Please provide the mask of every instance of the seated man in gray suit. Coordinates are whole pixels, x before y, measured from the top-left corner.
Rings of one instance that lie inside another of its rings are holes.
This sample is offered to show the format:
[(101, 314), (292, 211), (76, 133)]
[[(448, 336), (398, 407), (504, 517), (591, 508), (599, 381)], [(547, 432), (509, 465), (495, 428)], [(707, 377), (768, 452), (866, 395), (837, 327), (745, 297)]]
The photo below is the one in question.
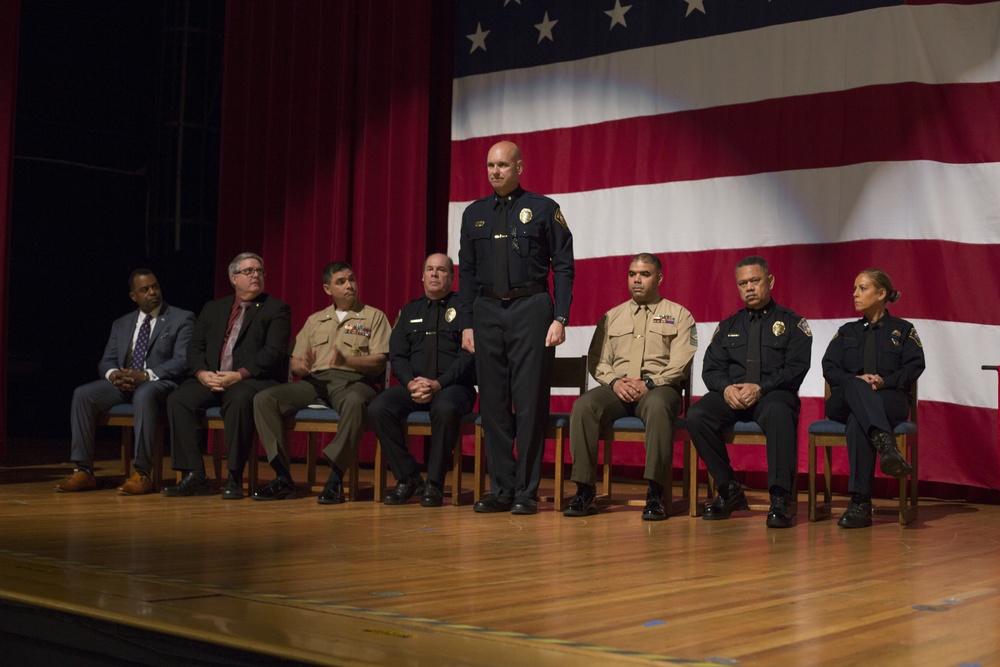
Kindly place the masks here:
[(186, 348), (193, 330), (193, 312), (171, 307), (164, 302), (156, 276), (149, 269), (138, 268), (129, 275), (129, 298), (138, 305), (138, 312), (133, 311), (114, 321), (104, 354), (98, 366), (102, 379), (78, 387), (74, 393), (71, 409), (71, 456), (76, 466), (70, 478), (56, 485), (57, 491), (72, 492), (96, 489), (96, 479), (92, 470), (94, 454), (94, 433), (98, 414), (122, 403), (133, 403), (135, 419), (135, 473), (118, 489), (122, 495), (142, 495), (152, 491), (151, 477), (153, 444), (159, 413), (168, 395), (187, 374)]

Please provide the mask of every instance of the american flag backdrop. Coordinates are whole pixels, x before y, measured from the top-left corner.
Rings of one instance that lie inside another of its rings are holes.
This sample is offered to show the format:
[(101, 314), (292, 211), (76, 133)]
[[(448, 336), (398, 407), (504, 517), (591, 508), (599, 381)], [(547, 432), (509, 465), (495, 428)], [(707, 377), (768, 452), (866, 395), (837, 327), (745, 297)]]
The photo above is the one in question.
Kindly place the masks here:
[[(574, 234), (576, 277), (571, 323), (560, 357), (584, 354), (600, 314), (626, 299), (627, 260), (640, 250), (657, 253), (666, 265), (663, 295), (688, 307), (699, 323), (700, 351), (695, 361), (694, 396), (706, 392), (700, 377), (703, 354), (717, 323), (741, 306), (732, 268), (746, 254), (762, 254), (776, 277), (773, 298), (809, 319), (814, 336), (812, 368), (801, 390), (800, 470), (805, 470), (805, 427), (822, 415), (823, 380), (819, 361), (839, 324), (856, 317), (851, 297), (854, 278), (863, 267), (885, 268), (903, 297), (889, 311), (915, 323), (924, 345), (928, 366), (920, 382), (920, 479), (1000, 489), (996, 417), (998, 377), (979, 368), (1000, 358), (1000, 3), (867, 0), (457, 0), (448, 253), (457, 257), (461, 212), (470, 201), (489, 193), (484, 161), (492, 142), (509, 138), (521, 147), (525, 163), (521, 185), (558, 201)], [(762, 454), (734, 455), (734, 464), (766, 469)], [(625, 457), (642, 462), (641, 446)], [(847, 471), (842, 457), (835, 471)]]

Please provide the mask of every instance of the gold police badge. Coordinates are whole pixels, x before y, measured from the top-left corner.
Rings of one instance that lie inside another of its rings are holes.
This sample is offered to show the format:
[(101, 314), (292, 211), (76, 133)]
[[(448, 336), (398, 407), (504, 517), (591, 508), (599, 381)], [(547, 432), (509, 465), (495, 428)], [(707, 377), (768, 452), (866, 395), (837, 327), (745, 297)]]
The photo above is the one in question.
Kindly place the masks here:
[(520, 211), (519, 218), (522, 224), (526, 224), (531, 221), (532, 217), (532, 211), (528, 208), (524, 208)]
[(450, 323), (456, 318), (457, 314), (456, 309), (452, 307), (448, 307), (445, 312), (445, 318), (446, 322)]
[(776, 336), (780, 336), (784, 334), (786, 330), (785, 323), (782, 321), (776, 321), (772, 327), (772, 333)]

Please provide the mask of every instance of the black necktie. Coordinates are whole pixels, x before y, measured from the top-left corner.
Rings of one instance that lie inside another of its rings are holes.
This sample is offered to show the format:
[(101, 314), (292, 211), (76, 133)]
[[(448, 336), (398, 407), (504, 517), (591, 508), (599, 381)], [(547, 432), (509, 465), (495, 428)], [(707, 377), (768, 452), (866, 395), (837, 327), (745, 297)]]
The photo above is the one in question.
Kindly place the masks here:
[(759, 384), (761, 376), (761, 314), (753, 311), (750, 315), (751, 320), (749, 330), (747, 357), (747, 364), (746, 383)]
[(493, 290), (495, 294), (501, 297), (506, 296), (509, 291), (508, 264), (508, 245), (506, 236), (507, 228), (507, 222), (508, 200), (504, 197), (499, 197), (497, 203), (497, 219), (494, 228), (494, 240), (493, 245), (494, 253), (494, 281)]
[(865, 325), (866, 329), (863, 358), (863, 374), (877, 374), (876, 336), (876, 331), (877, 325), (866, 323)]
[(432, 380), (437, 379), (437, 365), (438, 333), (440, 326), (440, 322), (441, 302), (432, 301), (430, 304), (430, 312), (428, 313), (429, 325), (430, 325), (426, 331), (426, 345), (425, 349), (426, 359), (425, 377)]

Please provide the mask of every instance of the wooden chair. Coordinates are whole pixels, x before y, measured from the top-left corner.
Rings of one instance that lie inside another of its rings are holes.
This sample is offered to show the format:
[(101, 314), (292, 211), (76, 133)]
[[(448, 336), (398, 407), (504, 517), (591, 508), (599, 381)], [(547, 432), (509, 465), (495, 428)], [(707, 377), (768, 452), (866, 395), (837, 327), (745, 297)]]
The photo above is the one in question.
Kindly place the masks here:
[[(318, 484), (316, 478), (316, 461), (321, 455), (322, 442), (319, 436), (323, 434), (336, 435), (339, 424), (339, 414), (334, 408), (306, 408), (285, 419), (286, 431), (307, 433), (307, 481), (311, 490), (323, 489), (324, 484)], [(362, 496), (359, 481), (359, 462), (356, 455), (348, 469), (344, 470), (343, 487), (345, 499), (353, 501), (360, 500)]]
[[(816, 521), (830, 516), (833, 510), (831, 488), (832, 464), (832, 447), (847, 445), (845, 424), (824, 418), (809, 425), (809, 460), (808, 464), (809, 498), (809, 521)], [(894, 428), (893, 433), (897, 446), (912, 468), (912, 472), (908, 477), (900, 479), (898, 508), (874, 508), (877, 513), (898, 513), (899, 525), (906, 525), (917, 518), (918, 505), (918, 404), (917, 381), (910, 386), (912, 399), (909, 419)], [(816, 479), (817, 475), (817, 449), (823, 452), (824, 503), (817, 504)], [(824, 395), (829, 399), (830, 389), (827, 382)]]
[[(556, 512), (562, 510), (562, 490), (564, 483), (564, 444), (569, 428), (569, 413), (550, 413), (546, 428), (545, 438), (555, 440), (555, 496), (541, 496), (539, 500), (545, 502), (554, 502)], [(578, 357), (555, 357), (551, 378), (551, 388), (575, 388), (580, 396), (586, 392), (589, 377), (586, 354)], [(474, 481), (474, 501), (482, 498), (485, 492), (486, 467), (484, 464), (486, 460), (484, 449), (484, 432), (481, 416), (475, 421)]]
[[(697, 501), (698, 486), (697, 481), (698, 459), (697, 449), (688, 441), (686, 445), (688, 476), (687, 474), (688, 494), (690, 500), (689, 513), (692, 517), (699, 516), (702, 512), (706, 503), (710, 503), (713, 499), (715, 494), (714, 482), (709, 473), (707, 481), (707, 501)], [(723, 436), (724, 442), (728, 445), (747, 445), (766, 446), (766, 436), (757, 423), (752, 421), (738, 421)], [(796, 516), (798, 508), (797, 474), (790, 495), (792, 516)], [(766, 511), (770, 509), (770, 503), (754, 503), (748, 498), (749, 509), (756, 511)]]
[[(645, 425), (639, 417), (623, 417), (614, 421), (609, 428), (603, 430), (600, 437), (604, 444), (603, 451), (603, 491), (598, 497), (606, 504), (616, 504), (645, 506), (645, 499), (617, 500), (611, 499), (612, 485), (611, 475), (612, 467), (612, 442), (636, 442), (643, 443), (645, 439)], [(689, 450), (693, 449), (686, 428), (686, 422), (683, 416), (674, 419), (674, 441), (683, 443), (685, 451), (682, 490), (684, 496), (689, 497), (689, 479), (690, 469), (687, 463), (689, 459)], [(682, 408), (681, 415), (686, 414), (690, 401), (691, 385), (690, 372), (681, 387)], [(673, 501), (673, 480), (671, 471), (670, 485), (665, 502), (668, 515)], [(557, 493), (562, 494), (562, 487), (557, 485)]]
[[(135, 423), (134, 406), (130, 403), (121, 403), (98, 415), (96, 425), (122, 427), (121, 440), (121, 459), (124, 475), (126, 479), (131, 475), (131, 464), (134, 457), (133, 447), (134, 443), (134, 429)], [(154, 491), (160, 490), (163, 479), (162, 471), (163, 463), (163, 432), (166, 424), (165, 419), (165, 413), (161, 413), (154, 438), (151, 477)]]
[[(224, 432), (224, 424), (220, 407), (215, 406), (207, 409), (202, 420), (202, 428), (213, 433), (212, 455), (215, 478), (219, 484), (224, 484), (225, 480), (222, 476), (222, 460), (225, 447)], [(251, 494), (256, 490), (258, 482), (258, 473), (259, 461), (258, 452), (259, 444), (256, 435), (248, 457), (248, 468), (247, 491)]]
[[(462, 493), (462, 437), (468, 435), (475, 435), (478, 413), (469, 413), (462, 418), (457, 439), (453, 451), (452, 482), (452, 505), (460, 505)], [(418, 411), (409, 413), (405, 427), (405, 434), (408, 439), (415, 436), (430, 437), (432, 432), (429, 411)], [(386, 466), (383, 462), (382, 450), (380, 441), (376, 440), (376, 445), (374, 467), (375, 471), (374, 482), (374, 497), (376, 501), (380, 501), (386, 489)]]

